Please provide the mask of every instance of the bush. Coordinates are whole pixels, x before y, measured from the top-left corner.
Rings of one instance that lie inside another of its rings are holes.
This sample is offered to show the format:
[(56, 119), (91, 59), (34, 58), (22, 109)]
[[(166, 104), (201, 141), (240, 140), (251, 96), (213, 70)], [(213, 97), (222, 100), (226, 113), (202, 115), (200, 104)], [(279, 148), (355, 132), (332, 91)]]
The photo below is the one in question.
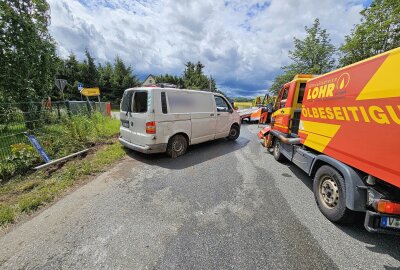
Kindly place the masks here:
[(58, 158), (82, 150), (95, 144), (104, 142), (105, 140), (118, 133), (119, 129), (119, 121), (108, 118), (103, 116), (99, 113), (95, 113), (90, 116), (82, 114), (63, 118), (60, 124), (47, 127), (47, 136), (41, 136), (40, 141), (43, 142), (44, 147), (48, 153), (50, 155), (54, 158)]
[(11, 163), (12, 163), (17, 167), (21, 168), (25, 168), (29, 167), (33, 164), (38, 161), (38, 157), (35, 151), (31, 145), (28, 145), (24, 143), (17, 143), (19, 144), (15, 144), (11, 145), (11, 155), (6, 159)]
[(10, 146), (10, 155), (6, 158), (4, 162), (0, 163), (0, 179), (5, 179), (15, 174), (25, 171), (30, 168), (34, 165), (39, 163), (39, 156), (35, 151), (32, 146), (24, 143), (17, 143), (19, 144), (14, 144)]

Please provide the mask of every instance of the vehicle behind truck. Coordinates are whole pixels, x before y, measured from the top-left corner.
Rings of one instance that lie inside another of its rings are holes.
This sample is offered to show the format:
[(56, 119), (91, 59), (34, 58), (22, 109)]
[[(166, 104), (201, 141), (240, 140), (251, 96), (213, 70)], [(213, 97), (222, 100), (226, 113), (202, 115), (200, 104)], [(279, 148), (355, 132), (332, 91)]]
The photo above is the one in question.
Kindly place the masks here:
[(290, 82), (283, 85), (275, 102), (270, 133), (266, 132), (266, 146), (270, 147), (276, 160), (287, 159), (295, 164), (313, 178), (313, 192), (320, 210), (331, 222), (344, 223), (352, 222), (356, 216), (356, 212), (365, 212), (365, 228), (371, 232), (400, 234), (400, 72), (400, 47), (393, 50), (331, 72), (318, 76), (299, 74)]

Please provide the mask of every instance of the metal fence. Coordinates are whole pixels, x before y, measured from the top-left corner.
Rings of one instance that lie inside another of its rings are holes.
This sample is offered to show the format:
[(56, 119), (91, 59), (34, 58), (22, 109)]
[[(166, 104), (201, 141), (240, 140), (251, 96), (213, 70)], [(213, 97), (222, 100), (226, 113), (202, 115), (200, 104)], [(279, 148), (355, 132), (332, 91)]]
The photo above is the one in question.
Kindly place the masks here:
[(75, 115), (87, 115), (89, 116), (95, 112), (99, 112), (105, 115), (109, 115), (111, 108), (110, 104), (105, 102), (67, 101), (63, 101), (53, 102), (46, 101), (42, 102), (10, 103), (0, 103), (0, 182), (8, 178), (17, 173), (21, 173), (43, 162), (42, 158), (33, 146), (28, 138), (31, 135), (35, 136), (46, 152), (50, 155), (57, 156), (71, 153), (63, 153), (63, 149), (55, 149), (49, 145), (58, 139), (65, 128), (65, 120), (69, 119)]

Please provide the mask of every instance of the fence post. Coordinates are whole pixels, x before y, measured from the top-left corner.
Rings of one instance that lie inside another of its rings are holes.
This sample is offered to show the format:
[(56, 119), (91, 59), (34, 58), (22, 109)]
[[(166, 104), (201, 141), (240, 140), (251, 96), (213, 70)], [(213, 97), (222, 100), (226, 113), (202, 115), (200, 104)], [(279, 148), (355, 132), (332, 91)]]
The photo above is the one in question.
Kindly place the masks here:
[(60, 105), (57, 101), (56, 106), (57, 104), (57, 111), (58, 119), (62, 118), (61, 117), (60, 110)]
[(67, 110), (68, 116), (71, 117), (71, 113), (69, 100), (65, 101), (65, 103)]
[(91, 115), (91, 108), (89, 100), (86, 101), (88, 112), (89, 118)]

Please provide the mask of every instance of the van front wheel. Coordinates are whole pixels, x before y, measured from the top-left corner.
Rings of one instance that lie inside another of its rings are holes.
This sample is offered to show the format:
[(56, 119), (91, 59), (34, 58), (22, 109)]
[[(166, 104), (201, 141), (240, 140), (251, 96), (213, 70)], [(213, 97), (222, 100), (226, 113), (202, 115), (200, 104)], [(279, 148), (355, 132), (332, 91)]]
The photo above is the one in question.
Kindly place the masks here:
[(239, 137), (240, 133), (240, 129), (237, 125), (233, 125), (230, 130), (229, 134), (227, 138), (228, 140), (232, 140), (232, 141), (237, 139)]
[(186, 153), (188, 143), (186, 139), (183, 135), (178, 134), (178, 135), (173, 136), (169, 141), (167, 147), (167, 153), (170, 157), (175, 158), (182, 155)]

